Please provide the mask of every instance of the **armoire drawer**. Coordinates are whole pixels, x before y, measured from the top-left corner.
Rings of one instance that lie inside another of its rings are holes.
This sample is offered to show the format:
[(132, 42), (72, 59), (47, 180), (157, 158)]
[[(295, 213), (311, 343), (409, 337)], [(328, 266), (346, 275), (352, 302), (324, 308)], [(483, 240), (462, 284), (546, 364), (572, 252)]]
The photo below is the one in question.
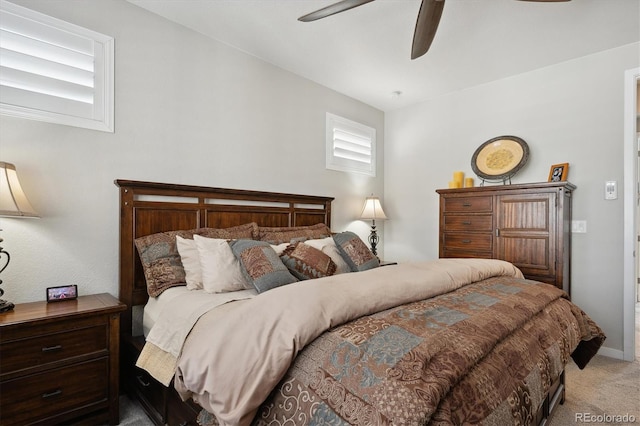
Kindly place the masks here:
[(472, 258), (493, 259), (493, 253), (489, 252), (469, 250), (459, 249), (447, 249), (441, 257), (444, 258)]
[(471, 196), (467, 197), (453, 197), (444, 199), (444, 213), (449, 213), (454, 212), (458, 213), (463, 212), (475, 212), (473, 213), (489, 212), (493, 212), (493, 198), (489, 196)]
[(457, 215), (449, 214), (444, 216), (444, 231), (447, 232), (453, 231), (474, 232), (491, 232), (493, 228), (493, 217), (490, 215)]
[(493, 249), (493, 239), (491, 233), (483, 234), (461, 233), (443, 233), (443, 245), (446, 252), (453, 250), (460, 250), (474, 252), (487, 252), (491, 253)]

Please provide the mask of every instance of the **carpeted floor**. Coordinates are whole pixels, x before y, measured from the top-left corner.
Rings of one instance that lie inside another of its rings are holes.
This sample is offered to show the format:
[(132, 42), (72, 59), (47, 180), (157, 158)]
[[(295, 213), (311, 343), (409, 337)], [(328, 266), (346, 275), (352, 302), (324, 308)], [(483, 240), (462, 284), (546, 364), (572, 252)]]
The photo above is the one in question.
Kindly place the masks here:
[(137, 403), (132, 402), (127, 396), (123, 395), (120, 398), (120, 426), (152, 426), (153, 424), (144, 412), (141, 406)]
[(640, 423), (640, 361), (628, 362), (601, 356), (596, 356), (584, 370), (579, 370), (574, 363), (570, 362), (566, 369), (566, 396), (565, 403), (558, 408), (551, 419), (550, 426), (561, 426), (585, 423), (596, 425), (618, 425)]

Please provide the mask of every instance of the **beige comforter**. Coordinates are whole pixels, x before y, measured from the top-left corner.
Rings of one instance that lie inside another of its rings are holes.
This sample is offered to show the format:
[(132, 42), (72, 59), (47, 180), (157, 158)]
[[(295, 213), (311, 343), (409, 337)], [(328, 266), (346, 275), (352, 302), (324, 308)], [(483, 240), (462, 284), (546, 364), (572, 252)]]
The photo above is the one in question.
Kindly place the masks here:
[(299, 351), (324, 331), (360, 317), (455, 290), (470, 283), (497, 276), (523, 277), (521, 272), (509, 263), (497, 260), (463, 259), (441, 259), (436, 261), (403, 264), (354, 273), (301, 282), (271, 290), (252, 299), (221, 306), (206, 314), (196, 324), (187, 340), (178, 363), (175, 378), (175, 387), (184, 399), (191, 397), (204, 408), (215, 415), (222, 425), (249, 425), (259, 406), (283, 377)]

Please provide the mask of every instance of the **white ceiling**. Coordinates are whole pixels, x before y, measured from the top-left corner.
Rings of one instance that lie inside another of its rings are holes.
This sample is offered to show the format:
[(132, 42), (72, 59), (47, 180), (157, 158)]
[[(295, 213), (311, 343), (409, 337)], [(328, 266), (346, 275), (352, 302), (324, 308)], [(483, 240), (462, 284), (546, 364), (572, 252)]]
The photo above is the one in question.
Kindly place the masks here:
[[(130, 2), (273, 64), (385, 111), (396, 109), (444, 94), (635, 42), (640, 41), (640, 0), (575, 0), (564, 3), (540, 3), (512, 0), (447, 0), (437, 34), (428, 53), (415, 61), (410, 59), (411, 41), (421, 0), (379, 0), (315, 22), (305, 23), (297, 21), (297, 17), (338, 1), (326, 0), (129, 0)], [(392, 96), (395, 91), (403, 92), (399, 97)]]

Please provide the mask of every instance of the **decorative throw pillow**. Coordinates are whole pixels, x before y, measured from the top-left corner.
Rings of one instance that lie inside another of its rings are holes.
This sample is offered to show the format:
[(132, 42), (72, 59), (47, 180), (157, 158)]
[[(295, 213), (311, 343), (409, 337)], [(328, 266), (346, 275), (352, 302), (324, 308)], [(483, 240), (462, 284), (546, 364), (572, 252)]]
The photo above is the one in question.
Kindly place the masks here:
[(203, 289), (203, 283), (198, 249), (194, 240), (183, 238), (177, 234), (176, 239), (176, 245), (185, 274), (185, 279), (187, 287), (190, 290)]
[(354, 272), (368, 270), (379, 266), (379, 259), (373, 254), (362, 240), (353, 232), (346, 231), (333, 236), (335, 242), (344, 259)]
[(143, 268), (149, 296), (156, 297), (169, 287), (186, 285), (186, 276), (177, 247), (176, 240), (177, 236), (187, 239), (192, 239), (195, 234), (201, 235), (206, 237), (230, 239), (239, 238), (252, 238), (257, 234), (257, 223), (249, 223), (233, 227), (221, 229), (213, 228), (203, 228), (164, 232), (137, 238), (135, 242)]
[(171, 287), (185, 284), (186, 279), (185, 274), (176, 245), (176, 237), (179, 236), (190, 239), (197, 230), (172, 231), (154, 234), (139, 238), (134, 241), (136, 245), (142, 265), (147, 285), (147, 290), (150, 297), (157, 297), (165, 290)]
[(218, 293), (242, 290), (252, 288), (246, 280), (243, 275), (238, 261), (234, 255), (226, 239), (220, 239), (208, 238), (197, 235), (193, 235), (199, 257), (199, 261), (201, 272), (201, 276), (204, 290), (209, 293)]
[(234, 239), (253, 239), (258, 233), (258, 225), (254, 222), (227, 228), (200, 228), (198, 235), (210, 238), (225, 239), (229, 240)]
[(230, 245), (232, 252), (239, 261), (243, 273), (248, 282), (254, 286), (258, 293), (261, 293), (271, 289), (298, 281), (298, 279), (293, 276), (282, 262), (272, 247), (268, 242), (251, 240), (241, 240), (232, 241)]
[(268, 242), (275, 245), (283, 243), (289, 243), (295, 240), (296, 241), (311, 239), (323, 238), (331, 236), (331, 231), (324, 223), (317, 223), (319, 224), (309, 226), (289, 227), (258, 227), (258, 240)]
[(336, 270), (335, 274), (339, 274), (343, 273), (352, 272), (350, 267), (345, 261), (337, 247), (333, 237), (329, 237), (321, 239), (312, 239), (304, 241), (304, 243), (313, 247), (321, 251), (329, 256), (333, 261), (336, 265)]
[(294, 276), (300, 280), (304, 280), (323, 277), (333, 275), (336, 271), (336, 265), (332, 259), (326, 254), (319, 250), (309, 245), (299, 242), (297, 242), (286, 248), (280, 257), (285, 265)]

